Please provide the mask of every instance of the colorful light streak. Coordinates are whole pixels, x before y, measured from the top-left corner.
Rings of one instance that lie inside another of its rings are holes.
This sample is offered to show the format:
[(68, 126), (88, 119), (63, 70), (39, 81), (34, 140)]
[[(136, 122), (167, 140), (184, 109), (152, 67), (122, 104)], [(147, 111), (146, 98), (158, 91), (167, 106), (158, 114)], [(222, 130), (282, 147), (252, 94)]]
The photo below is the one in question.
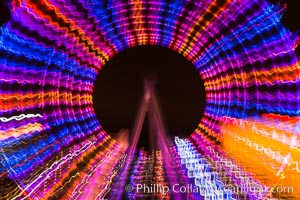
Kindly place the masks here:
[(38, 123), (35, 123), (31, 124), (26, 124), (26, 125), (11, 129), (5, 130), (7, 131), (1, 131), (0, 129), (0, 141), (3, 140), (7, 139), (12, 137), (17, 138), (22, 135), (25, 134), (29, 134), (36, 131), (39, 132), (43, 130), (44, 128), (42, 124)]
[(192, 144), (187, 140), (183, 139), (175, 138), (175, 142), (178, 149), (178, 153), (181, 159), (181, 163), (185, 165), (187, 169), (188, 177), (190, 178), (194, 178), (194, 184), (199, 187), (200, 195), (206, 199), (234, 199), (232, 196), (232, 191), (224, 187), (224, 183), (218, 179), (218, 173), (217, 173), (211, 169), (211, 165), (207, 163), (205, 159), (201, 155), (196, 152)]
[(9, 118), (4, 117), (0, 117), (0, 121), (3, 122), (8, 122), (14, 120), (20, 121), (21, 120), (28, 118), (35, 118), (39, 117), (41, 118), (43, 117), (39, 114), (21, 114), (21, 115), (9, 117)]
[[(127, 146), (121, 147), (104, 132), (94, 113), (92, 95), (94, 82), (100, 70), (108, 60), (123, 50), (134, 46), (147, 44), (163, 46), (179, 52), (192, 62), (204, 81), (206, 92), (206, 107), (203, 119), (189, 140), (193, 145), (183, 151), (193, 150), (196, 157), (201, 154), (206, 163), (214, 169), (224, 183), (271, 186), (274, 182), (294, 186), (294, 194), (287, 194), (289, 199), (299, 198), (299, 137), (300, 128), (299, 117), (300, 112), (299, 85), (300, 64), (296, 49), (300, 44), (299, 35), (290, 32), (280, 21), (285, 8), (270, 4), (264, 0), (227, 1), (159, 0), (119, 1), (79, 0), (69, 1), (47, 0), (36, 1), (30, 0), (13, 1), (12, 19), (0, 29), (0, 178), (8, 180), (11, 190), (6, 194), (0, 193), (0, 199), (35, 199), (58, 198), (63, 199), (71, 197), (80, 199), (82, 194), (92, 186), (86, 180), (94, 181), (93, 174), (101, 173), (105, 166), (111, 166), (111, 170), (105, 171), (113, 178), (101, 186), (98, 197), (102, 197), (109, 193), (104, 187), (111, 187), (114, 193), (112, 180), (120, 180), (118, 173), (123, 172), (124, 166), (134, 162), (133, 158), (128, 159), (128, 164), (120, 154)], [(261, 194), (233, 193), (234, 198), (262, 199)], [(163, 155), (167, 153), (166, 135), (160, 134), (164, 150)], [(113, 161), (104, 155), (116, 155)], [(167, 162), (163, 160), (164, 165), (173, 163), (172, 159)], [(190, 169), (188, 175), (194, 176)], [(80, 189), (76, 191), (76, 183)], [(131, 153), (137, 153), (134, 148)]]
[[(195, 145), (198, 149), (198, 153), (202, 153), (206, 162), (209, 163), (212, 168), (218, 173), (220, 180), (222, 180), (225, 188), (232, 190), (235, 199), (262, 199), (269, 191), (266, 187), (266, 186), (261, 184), (258, 180), (254, 179), (252, 174), (244, 170), (241, 165), (236, 164), (236, 161), (228, 156), (226, 152), (219, 146), (214, 143), (216, 142), (211, 141), (207, 138), (200, 132), (195, 132), (191, 137), (191, 139)], [(257, 188), (258, 190), (253, 191), (249, 192), (250, 188)]]
[(132, 174), (130, 177), (130, 184), (134, 186), (141, 185), (145, 185), (148, 187), (141, 190), (135, 190), (127, 194), (129, 198), (146, 198), (153, 197), (161, 199), (170, 199), (170, 194), (165, 193), (161, 190), (156, 189), (151, 191), (151, 187), (154, 188), (153, 185), (157, 185), (161, 187), (167, 187), (167, 183), (165, 179), (165, 173), (163, 161), (162, 152), (156, 151), (158, 152), (153, 152), (149, 156), (147, 152), (141, 150), (139, 153), (138, 158), (132, 172)]
[[(243, 166), (247, 166), (247, 170), (251, 172), (253, 176), (268, 186), (279, 185), (289, 187), (293, 187), (293, 194), (279, 194), (283, 197), (286, 196), (291, 198), (299, 198), (299, 186), (298, 182), (299, 176), (298, 164), (300, 156), (299, 134), (295, 130), (295, 126), (298, 125), (299, 119), (298, 117), (292, 117), (276, 115), (264, 115), (266, 116), (259, 119), (245, 119), (226, 118), (228, 123), (223, 125), (222, 129), (224, 132), (224, 142), (223, 140), (224, 149)], [(260, 176), (262, 172), (265, 176)]]

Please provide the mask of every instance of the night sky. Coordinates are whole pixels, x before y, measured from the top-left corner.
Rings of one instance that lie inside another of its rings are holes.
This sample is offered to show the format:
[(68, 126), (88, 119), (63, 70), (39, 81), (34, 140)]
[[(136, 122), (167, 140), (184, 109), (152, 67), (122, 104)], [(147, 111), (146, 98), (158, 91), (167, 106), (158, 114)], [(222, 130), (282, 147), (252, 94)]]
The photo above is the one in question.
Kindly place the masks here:
[[(169, 135), (189, 136), (197, 127), (203, 115), (205, 106), (205, 91), (203, 81), (194, 66), (186, 59), (178, 53), (166, 48), (155, 46), (137, 46), (139, 47), (130, 48), (120, 53), (110, 60), (99, 73), (98, 77), (94, 86), (94, 94), (93, 98), (95, 111), (100, 122), (105, 130), (110, 134), (117, 132), (121, 129), (132, 129), (143, 94), (143, 79), (149, 77), (157, 79), (155, 87), (165, 121), (166, 122)], [(146, 118), (141, 137), (144, 138), (146, 146), (147, 140), (148, 125)]]

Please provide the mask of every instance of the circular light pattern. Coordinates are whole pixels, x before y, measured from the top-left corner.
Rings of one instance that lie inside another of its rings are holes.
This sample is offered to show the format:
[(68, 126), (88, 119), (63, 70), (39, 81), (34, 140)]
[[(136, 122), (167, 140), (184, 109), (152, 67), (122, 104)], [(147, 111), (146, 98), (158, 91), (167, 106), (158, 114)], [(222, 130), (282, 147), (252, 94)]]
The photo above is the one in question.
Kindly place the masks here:
[[(92, 104), (93, 84), (100, 70), (108, 60), (122, 50), (139, 45), (156, 45), (169, 48), (182, 54), (194, 64), (205, 84), (207, 102), (204, 116), (197, 129), (190, 139), (196, 141), (204, 136), (218, 143), (225, 141), (224, 150), (241, 165), (248, 159), (247, 154), (239, 155), (240, 150), (252, 152), (261, 162), (247, 169), (263, 184), (269, 185), (273, 184), (272, 179), (259, 176), (255, 169), (259, 168), (271, 177), (288, 180), (282, 183), (294, 186), (293, 198), (299, 197), (299, 129), (299, 60), (295, 50), (299, 43), (299, 37), (286, 29), (280, 21), (284, 8), (270, 4), (262, 0), (210, 0), (206, 1), (178, 0), (135, 0), (130, 1), (72, 0), (68, 1), (50, 0), (15, 0), (11, 20), (0, 29), (0, 118), (0, 146), (1, 150), (0, 177), (5, 184), (0, 199), (15, 199), (21, 197), (33, 199), (62, 198), (79, 198), (77, 184), (84, 189), (84, 180), (96, 170), (103, 177), (105, 173), (116, 174), (120, 169), (119, 164), (125, 161), (120, 155), (126, 151), (126, 144), (118, 143), (110, 138), (96, 118)], [(111, 154), (115, 161), (106, 156)]]

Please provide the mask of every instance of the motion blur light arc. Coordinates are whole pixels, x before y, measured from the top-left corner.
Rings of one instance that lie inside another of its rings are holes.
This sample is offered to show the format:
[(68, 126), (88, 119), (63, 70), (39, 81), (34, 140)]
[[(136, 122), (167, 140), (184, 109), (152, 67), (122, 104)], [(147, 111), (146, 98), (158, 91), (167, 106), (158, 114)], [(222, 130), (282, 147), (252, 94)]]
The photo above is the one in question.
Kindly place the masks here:
[[(185, 140), (187, 148), (182, 151), (192, 151), (200, 165), (187, 169), (185, 163), (189, 163), (188, 159), (181, 159), (180, 144), (170, 145), (171, 158), (169, 164), (161, 151), (149, 153), (142, 150), (137, 151), (134, 158), (137, 164), (126, 174), (134, 184), (147, 179), (139, 172), (150, 165), (147, 161), (155, 158), (158, 164), (152, 172), (158, 183), (167, 184), (164, 176), (167, 164), (177, 168), (181, 180), (185, 185), (191, 182), (188, 176), (193, 176), (195, 183), (204, 183), (201, 168), (204, 162), (213, 173), (208, 176), (218, 178), (224, 185), (227, 179), (233, 184), (250, 184), (254, 186), (273, 186), (274, 184), (294, 187), (294, 193), (237, 193), (233, 191), (213, 198), (257, 199), (270, 198), (275, 195), (289, 199), (300, 199), (299, 172), (299, 148), (296, 144), (299, 139), (299, 116), (300, 112), (299, 85), (299, 35), (291, 32), (282, 24), (281, 19), (285, 8), (262, 0), (209, 0), (205, 1), (181, 0), (144, 0), (130, 1), (74, 0), (70, 1), (48, 0), (15, 0), (13, 4), (13, 12), (10, 20), (0, 28), (0, 119), (11, 119), (15, 116), (33, 114), (39, 114), (43, 117), (25, 117), (20, 120), (0, 121), (0, 181), (4, 185), (0, 192), (0, 199), (65, 199), (102, 198), (109, 196), (113, 193), (122, 193), (121, 197), (137, 197), (143, 194), (127, 193), (119, 189), (113, 181), (123, 181), (117, 174), (123, 173), (124, 161), (128, 144), (114, 141), (103, 129), (94, 112), (92, 100), (93, 85), (100, 70), (111, 58), (127, 48), (143, 45), (155, 45), (169, 48), (183, 55), (192, 62), (204, 81), (206, 96), (205, 113), (195, 132)], [(185, 199), (187, 194), (169, 194), (176, 199)], [(94, 185), (101, 189), (89, 193), (88, 189)], [(194, 194), (189, 198), (197, 200), (199, 194)], [(100, 176), (102, 181), (96, 182)]]

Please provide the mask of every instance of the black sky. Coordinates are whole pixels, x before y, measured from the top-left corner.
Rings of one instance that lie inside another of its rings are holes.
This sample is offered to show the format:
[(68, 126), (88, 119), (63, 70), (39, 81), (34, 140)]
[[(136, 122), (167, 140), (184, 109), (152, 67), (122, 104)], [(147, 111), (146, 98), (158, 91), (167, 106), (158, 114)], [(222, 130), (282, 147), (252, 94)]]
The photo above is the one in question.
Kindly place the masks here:
[[(202, 117), (205, 106), (205, 91), (203, 81), (194, 66), (186, 59), (181, 55), (169, 49), (156, 46), (138, 46), (121, 52), (109, 61), (100, 72), (94, 86), (94, 90), (93, 101), (96, 114), (104, 129), (110, 133), (117, 132), (123, 128), (132, 129), (143, 93), (143, 81), (145, 77), (153, 77), (157, 78), (156, 87), (157, 94), (168, 129), (170, 135), (182, 135), (189, 136), (197, 127)], [(142, 132), (142, 137), (146, 137), (148, 128), (146, 123)]]

